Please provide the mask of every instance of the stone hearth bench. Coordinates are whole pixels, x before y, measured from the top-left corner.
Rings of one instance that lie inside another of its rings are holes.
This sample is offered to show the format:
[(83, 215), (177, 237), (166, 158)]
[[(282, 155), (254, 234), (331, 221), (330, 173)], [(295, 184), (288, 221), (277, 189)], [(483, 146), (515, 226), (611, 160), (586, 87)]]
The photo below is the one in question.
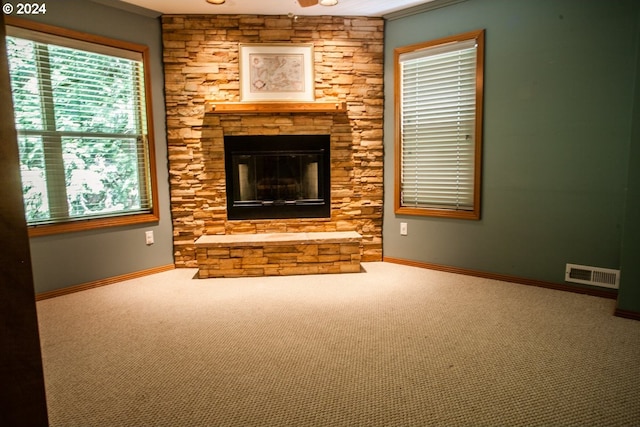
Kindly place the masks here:
[(264, 234), (204, 235), (195, 241), (199, 278), (265, 276), (356, 272), (360, 272), (360, 249), (362, 237), (358, 232), (345, 232), (272, 233)]

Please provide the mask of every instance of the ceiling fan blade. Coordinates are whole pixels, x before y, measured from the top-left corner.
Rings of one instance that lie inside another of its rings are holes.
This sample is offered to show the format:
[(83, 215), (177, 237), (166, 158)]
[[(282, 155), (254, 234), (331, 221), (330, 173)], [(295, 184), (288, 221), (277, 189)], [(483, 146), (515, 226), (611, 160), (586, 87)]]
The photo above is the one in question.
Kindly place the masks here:
[(306, 7), (313, 6), (318, 4), (318, 0), (298, 0), (298, 4), (299, 3), (301, 7)]

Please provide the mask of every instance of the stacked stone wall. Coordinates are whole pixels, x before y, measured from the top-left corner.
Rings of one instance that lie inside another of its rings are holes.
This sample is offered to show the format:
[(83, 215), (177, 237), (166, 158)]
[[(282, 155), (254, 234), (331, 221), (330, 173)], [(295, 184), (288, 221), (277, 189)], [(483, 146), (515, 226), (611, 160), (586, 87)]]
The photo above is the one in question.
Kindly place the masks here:
[[(238, 15), (167, 15), (162, 18), (171, 200), (174, 235), (174, 254), (177, 267), (197, 267), (194, 241), (203, 234), (275, 233), (280, 232), (356, 231), (362, 235), (362, 261), (378, 261), (382, 259), (383, 145), (383, 45), (384, 23), (381, 18), (347, 17), (305, 17)], [(224, 160), (224, 135), (260, 135), (261, 134), (331, 134), (331, 219), (303, 219), (227, 221)], [(239, 63), (239, 43), (313, 43), (315, 75), (315, 100), (346, 102), (347, 112), (317, 113), (298, 112), (225, 114), (205, 113), (206, 104), (240, 100)]]

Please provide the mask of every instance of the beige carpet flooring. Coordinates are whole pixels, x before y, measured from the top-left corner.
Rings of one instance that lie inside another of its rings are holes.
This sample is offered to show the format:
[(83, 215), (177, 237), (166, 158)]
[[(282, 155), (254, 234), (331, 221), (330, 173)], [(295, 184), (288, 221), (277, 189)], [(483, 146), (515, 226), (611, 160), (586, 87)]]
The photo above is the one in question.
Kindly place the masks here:
[(613, 300), (385, 263), (364, 263), (365, 272), (354, 274), (234, 279), (194, 279), (195, 269), (181, 269), (38, 302), (38, 310), (51, 426), (529, 426), (640, 426), (640, 322), (613, 316)]

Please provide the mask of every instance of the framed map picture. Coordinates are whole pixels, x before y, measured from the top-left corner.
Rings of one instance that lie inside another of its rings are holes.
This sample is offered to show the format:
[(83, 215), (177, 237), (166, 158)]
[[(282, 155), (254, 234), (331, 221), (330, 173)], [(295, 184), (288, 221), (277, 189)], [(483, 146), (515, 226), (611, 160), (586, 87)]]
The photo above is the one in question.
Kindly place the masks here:
[(314, 101), (314, 87), (313, 44), (240, 44), (240, 95), (241, 101)]

